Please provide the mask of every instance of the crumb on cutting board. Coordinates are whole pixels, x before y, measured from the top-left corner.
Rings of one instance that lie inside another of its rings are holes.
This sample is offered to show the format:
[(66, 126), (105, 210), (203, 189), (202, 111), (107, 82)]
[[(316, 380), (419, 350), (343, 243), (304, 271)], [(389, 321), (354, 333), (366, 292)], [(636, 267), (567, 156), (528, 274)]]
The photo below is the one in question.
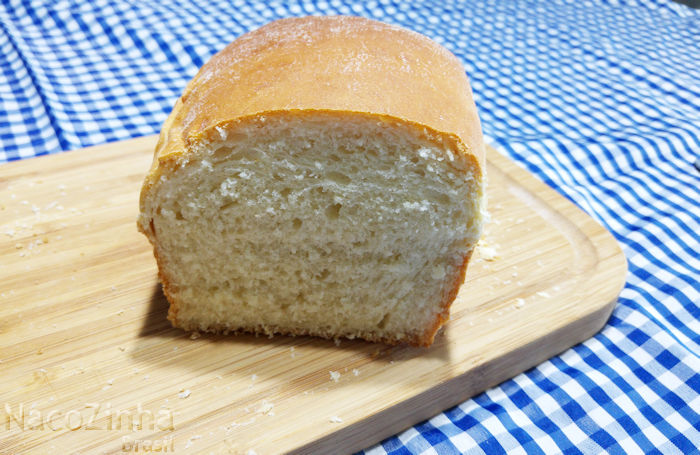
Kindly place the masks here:
[(193, 436), (189, 438), (187, 442), (186, 441), (185, 449), (189, 449), (192, 446), (193, 442), (194, 441), (202, 438), (202, 436), (200, 435), (193, 435)]
[(494, 261), (499, 258), (498, 252), (495, 246), (490, 244), (486, 239), (482, 239), (477, 245), (477, 250), (479, 254), (480, 259), (487, 261)]
[(274, 414), (273, 409), (274, 405), (275, 404), (266, 400), (263, 400), (261, 405), (259, 409), (258, 410), (261, 414), (273, 416)]

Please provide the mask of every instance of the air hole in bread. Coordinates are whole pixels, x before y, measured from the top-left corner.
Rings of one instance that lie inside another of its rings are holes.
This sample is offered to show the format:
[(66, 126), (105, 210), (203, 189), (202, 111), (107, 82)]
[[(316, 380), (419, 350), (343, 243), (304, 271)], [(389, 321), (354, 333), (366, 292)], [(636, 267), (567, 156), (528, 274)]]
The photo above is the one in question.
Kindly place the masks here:
[(231, 154), (232, 147), (225, 147), (225, 146), (217, 149), (212, 155), (212, 160), (215, 162), (219, 162), (223, 160), (228, 159)]
[(326, 172), (325, 176), (327, 179), (337, 184), (344, 185), (348, 185), (351, 181), (351, 179), (346, 175), (342, 173), (335, 171), (331, 171), (327, 173)]
[(450, 199), (449, 195), (445, 194), (446, 193), (439, 192), (432, 190), (426, 190), (425, 195), (426, 199), (433, 202), (437, 204), (449, 204), (451, 199)]
[(389, 321), (390, 317), (390, 313), (386, 313), (382, 318), (378, 324), (377, 323), (377, 328), (382, 329), (384, 329), (387, 325)]
[(234, 199), (235, 200), (229, 200), (221, 205), (220, 210), (224, 210), (237, 206), (239, 203), (239, 201)]
[(325, 212), (326, 216), (329, 220), (335, 220), (339, 218), (342, 205), (337, 203), (331, 205), (327, 207)]

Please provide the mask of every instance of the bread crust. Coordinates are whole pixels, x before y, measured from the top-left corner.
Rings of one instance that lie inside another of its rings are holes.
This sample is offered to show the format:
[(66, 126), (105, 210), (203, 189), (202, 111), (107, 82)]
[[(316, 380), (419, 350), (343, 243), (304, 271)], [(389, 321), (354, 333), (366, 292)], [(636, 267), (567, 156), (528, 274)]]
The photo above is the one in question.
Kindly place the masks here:
[[(158, 181), (186, 162), (200, 144), (212, 140), (222, 131), (230, 131), (249, 122), (262, 121), (268, 116), (293, 117), (323, 113), (342, 117), (363, 116), (378, 122), (399, 123), (409, 126), (434, 141), (444, 144), (465, 159), (471, 175), (481, 180), (484, 162), (484, 147), (480, 124), (469, 83), (459, 60), (443, 47), (424, 36), (404, 29), (368, 19), (348, 16), (291, 18), (279, 20), (241, 36), (211, 58), (190, 82), (163, 125), (151, 168), (142, 186), (139, 228), (153, 244), (165, 295), (171, 304), (168, 317), (175, 326), (182, 327), (177, 318), (179, 303), (159, 253), (155, 227), (143, 215), (146, 203)], [(391, 344), (402, 342), (423, 346), (430, 346), (436, 333), (448, 318), (450, 306), (463, 282), (471, 253), (468, 253), (450, 285), (432, 325), (403, 340), (358, 333), (364, 339)], [(322, 333), (309, 333), (275, 328), (275, 333), (304, 334), (333, 337)], [(269, 333), (271, 328), (250, 328), (246, 331)], [(224, 326), (213, 331), (228, 331)]]

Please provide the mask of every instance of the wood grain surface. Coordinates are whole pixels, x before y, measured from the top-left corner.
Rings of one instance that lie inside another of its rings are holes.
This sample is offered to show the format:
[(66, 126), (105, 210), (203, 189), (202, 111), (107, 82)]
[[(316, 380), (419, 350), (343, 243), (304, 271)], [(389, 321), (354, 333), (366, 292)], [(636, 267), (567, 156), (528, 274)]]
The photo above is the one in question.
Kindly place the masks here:
[(431, 348), (391, 347), (359, 341), (332, 342), (308, 337), (203, 336), (194, 339), (166, 322), (167, 303), (158, 284), (154, 258), (146, 239), (136, 231), (137, 202), (141, 181), (152, 159), (155, 137), (147, 137), (46, 157), (0, 165), (0, 453), (196, 453), (345, 453), (365, 448), (501, 382), (590, 337), (606, 323), (626, 276), (626, 261), (612, 236), (575, 206), (492, 149), (487, 150), (489, 206), (492, 218), (452, 311), (452, 317)]

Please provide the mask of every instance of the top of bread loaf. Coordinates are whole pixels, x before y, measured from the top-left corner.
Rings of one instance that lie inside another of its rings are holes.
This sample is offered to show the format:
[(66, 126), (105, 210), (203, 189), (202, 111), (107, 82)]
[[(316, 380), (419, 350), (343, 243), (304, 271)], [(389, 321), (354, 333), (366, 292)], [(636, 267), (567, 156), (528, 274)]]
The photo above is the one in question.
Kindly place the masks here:
[(278, 20), (241, 36), (211, 58), (188, 85), (163, 127), (148, 182), (153, 183), (164, 167), (180, 161), (194, 144), (213, 135), (234, 123), (266, 115), (303, 115), (303, 111), (333, 111), (402, 121), (420, 127), (427, 135), (450, 144), (453, 149), (471, 157), (477, 169), (483, 166), (484, 150), (479, 121), (466, 74), (458, 59), (442, 46), (415, 32), (364, 18), (348, 16), (291, 18)]

